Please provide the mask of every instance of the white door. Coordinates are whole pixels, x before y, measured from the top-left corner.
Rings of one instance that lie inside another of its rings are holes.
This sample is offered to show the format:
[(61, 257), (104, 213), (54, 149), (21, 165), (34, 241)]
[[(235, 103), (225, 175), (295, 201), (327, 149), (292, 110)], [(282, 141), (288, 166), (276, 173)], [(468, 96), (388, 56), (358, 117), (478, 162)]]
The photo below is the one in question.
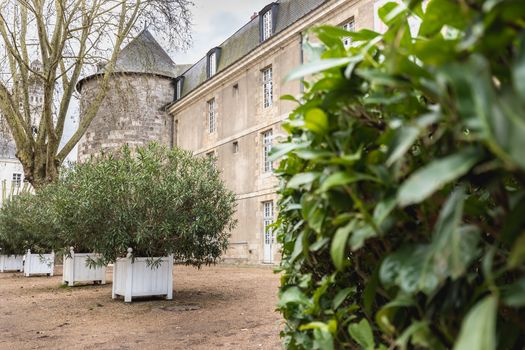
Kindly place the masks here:
[(263, 224), (264, 250), (263, 263), (273, 263), (273, 249), (272, 249), (274, 241), (273, 232), (272, 228), (268, 227), (273, 223), (273, 204), (273, 201), (263, 202)]

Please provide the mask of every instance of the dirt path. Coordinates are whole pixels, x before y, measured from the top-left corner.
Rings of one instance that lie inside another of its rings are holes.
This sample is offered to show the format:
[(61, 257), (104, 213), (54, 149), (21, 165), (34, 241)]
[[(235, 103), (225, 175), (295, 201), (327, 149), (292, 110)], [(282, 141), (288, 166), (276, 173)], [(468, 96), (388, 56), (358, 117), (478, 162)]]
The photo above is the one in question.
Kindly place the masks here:
[[(274, 311), (279, 278), (269, 268), (217, 267), (198, 269), (176, 266), (174, 270), (174, 301), (159, 299), (135, 302), (126, 305), (122, 300), (112, 301), (111, 296), (111, 283), (103, 286), (89, 286), (69, 288), (60, 287), (61, 276), (25, 278), (19, 273), (0, 273), (0, 349), (183, 349), (279, 349), (280, 315)], [(111, 272), (106, 278), (111, 281)]]

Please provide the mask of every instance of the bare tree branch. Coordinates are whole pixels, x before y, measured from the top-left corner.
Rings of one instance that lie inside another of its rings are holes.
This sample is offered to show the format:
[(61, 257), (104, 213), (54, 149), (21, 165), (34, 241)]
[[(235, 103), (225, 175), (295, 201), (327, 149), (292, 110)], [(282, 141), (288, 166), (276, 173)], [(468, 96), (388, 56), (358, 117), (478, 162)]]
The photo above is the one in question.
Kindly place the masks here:
[[(0, 50), (5, 50), (5, 57), (0, 56), (0, 114), (7, 125), (17, 149), (17, 156), (23, 165), (26, 178), (36, 189), (57, 178), (60, 165), (85, 133), (105, 98), (120, 50), (141, 29), (139, 24), (146, 21), (151, 24), (150, 29), (161, 34), (166, 41), (179, 48), (186, 48), (190, 42), (191, 8), (193, 4), (187, 0), (5, 0), (0, 3)], [(104, 62), (104, 69), (99, 77), (100, 89), (80, 122), (78, 129), (59, 151), (59, 146), (64, 134), (66, 118), (71, 115), (72, 102), (76, 97), (76, 86), (80, 77), (97, 72), (96, 64)], [(42, 92), (43, 100), (37, 109), (33, 96), (35, 91)], [(31, 65), (37, 59), (41, 65)]]

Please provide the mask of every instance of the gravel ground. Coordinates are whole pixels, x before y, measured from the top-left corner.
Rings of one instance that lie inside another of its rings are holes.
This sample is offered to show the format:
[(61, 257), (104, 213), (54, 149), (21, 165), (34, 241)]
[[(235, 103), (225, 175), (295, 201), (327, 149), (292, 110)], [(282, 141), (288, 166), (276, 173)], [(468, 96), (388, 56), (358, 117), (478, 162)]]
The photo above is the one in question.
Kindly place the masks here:
[[(280, 349), (279, 333), (282, 323), (280, 316), (275, 310), (279, 277), (268, 268), (228, 267), (224, 266), (206, 267), (199, 270), (187, 267), (174, 266), (174, 299), (170, 301), (159, 299), (139, 300), (127, 305), (121, 300), (111, 300), (111, 271), (107, 276), (108, 284), (100, 286), (61, 287), (61, 275), (50, 277), (25, 277), (20, 273), (0, 273), (0, 349), (228, 349)], [(57, 265), (56, 272), (61, 274), (62, 267)]]

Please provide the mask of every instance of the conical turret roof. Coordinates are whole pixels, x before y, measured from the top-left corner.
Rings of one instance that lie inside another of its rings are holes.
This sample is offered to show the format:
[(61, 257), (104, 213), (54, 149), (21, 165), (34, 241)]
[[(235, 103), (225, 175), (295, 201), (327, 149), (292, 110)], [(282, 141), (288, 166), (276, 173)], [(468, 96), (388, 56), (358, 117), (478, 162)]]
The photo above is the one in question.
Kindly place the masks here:
[[(177, 73), (177, 66), (148, 30), (146, 28), (122, 49), (118, 56), (113, 73), (128, 73), (151, 74), (175, 78)], [(104, 73), (104, 65), (96, 73), (79, 81), (76, 89), (80, 92), (83, 82), (93, 77), (99, 76)]]
[(145, 73), (163, 75), (170, 77), (175, 77), (176, 65), (148, 30), (145, 29), (125, 47), (121, 51), (116, 61), (115, 72), (138, 73)]

